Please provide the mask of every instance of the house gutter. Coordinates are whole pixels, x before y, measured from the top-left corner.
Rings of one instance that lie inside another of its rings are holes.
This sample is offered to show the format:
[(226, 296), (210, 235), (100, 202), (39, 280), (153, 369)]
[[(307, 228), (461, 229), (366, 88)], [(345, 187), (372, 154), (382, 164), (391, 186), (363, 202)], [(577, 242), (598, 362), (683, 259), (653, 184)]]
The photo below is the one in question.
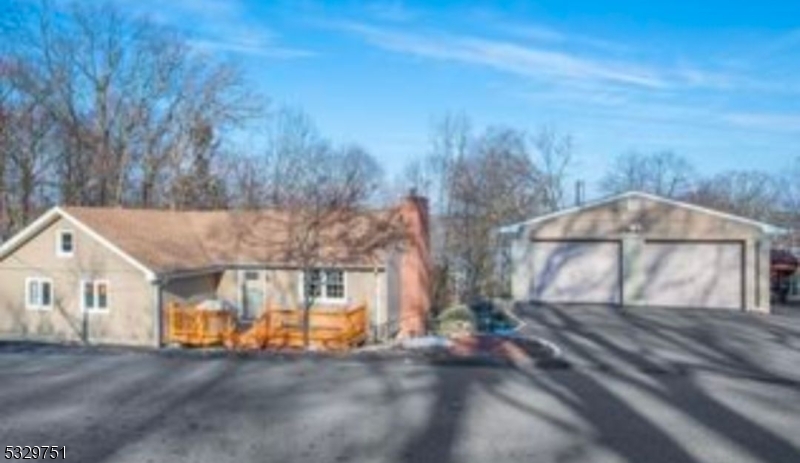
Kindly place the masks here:
[[(251, 269), (256, 270), (271, 269), (302, 270), (303, 267), (293, 263), (268, 262), (264, 263), (239, 263), (233, 262), (228, 264), (221, 264), (194, 269), (167, 271), (160, 274), (155, 278), (148, 281), (154, 281), (158, 279), (166, 283), (171, 280), (211, 274), (231, 270), (246, 270)], [(343, 265), (320, 263), (318, 267), (330, 267), (340, 269), (347, 271), (369, 271), (377, 269), (379, 271), (385, 267), (381, 266), (376, 266), (364, 264), (350, 265)]]
[(384, 335), (382, 331), (382, 326), (384, 326), (384, 319), (383, 308), (381, 302), (381, 292), (380, 287), (381, 283), (380, 278), (380, 273), (377, 266), (373, 268), (374, 285), (375, 283), (374, 294), (375, 320), (371, 320), (367, 323), (373, 324), (373, 336), (375, 341), (384, 341)]

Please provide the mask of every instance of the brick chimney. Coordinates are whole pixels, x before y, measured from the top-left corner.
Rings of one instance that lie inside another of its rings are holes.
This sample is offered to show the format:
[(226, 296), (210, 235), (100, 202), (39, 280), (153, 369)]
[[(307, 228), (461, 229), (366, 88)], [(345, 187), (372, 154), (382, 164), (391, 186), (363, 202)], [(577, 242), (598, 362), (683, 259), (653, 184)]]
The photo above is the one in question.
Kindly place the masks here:
[(400, 267), (401, 299), (400, 304), (400, 329), (399, 336), (403, 338), (421, 336), (426, 333), (427, 318), (431, 307), (431, 267), (429, 221), (429, 208), (427, 198), (417, 195), (415, 190), (411, 190), (408, 196), (404, 198), (399, 208), (399, 213), (407, 232), (407, 239), (402, 252)]

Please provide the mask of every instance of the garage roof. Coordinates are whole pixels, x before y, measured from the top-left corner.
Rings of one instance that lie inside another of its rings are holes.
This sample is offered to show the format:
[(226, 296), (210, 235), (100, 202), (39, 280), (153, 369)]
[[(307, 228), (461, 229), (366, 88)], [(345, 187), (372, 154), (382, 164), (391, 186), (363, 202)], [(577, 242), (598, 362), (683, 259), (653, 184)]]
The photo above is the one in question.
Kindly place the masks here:
[(676, 200), (640, 191), (629, 191), (624, 193), (605, 198), (540, 216), (525, 221), (503, 226), (498, 230), (500, 234), (511, 234), (518, 233), (522, 227), (536, 224), (596, 207), (630, 198), (640, 198), (671, 205), (677, 207), (683, 208), (718, 217), (722, 219), (756, 227), (766, 234), (775, 235), (786, 233), (786, 230), (770, 224), (727, 213), (690, 203)]

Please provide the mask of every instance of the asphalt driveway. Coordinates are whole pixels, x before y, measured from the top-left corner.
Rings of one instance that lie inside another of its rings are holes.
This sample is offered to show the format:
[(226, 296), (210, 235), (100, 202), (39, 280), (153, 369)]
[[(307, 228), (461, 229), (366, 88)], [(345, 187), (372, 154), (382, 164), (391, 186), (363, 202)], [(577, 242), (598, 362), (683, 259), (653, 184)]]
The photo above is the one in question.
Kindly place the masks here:
[[(64, 349), (24, 351), (0, 348), (0, 445), (67, 445), (67, 462), (207, 462), (230, 461), (331, 462), (484, 462), (489, 461), (679, 463), (800, 462), (800, 389), (778, 364), (753, 364), (772, 353), (797, 350), (798, 335), (764, 318), (750, 330), (730, 331), (733, 320), (691, 322), (692, 314), (637, 313), (634, 321), (604, 317), (586, 308), (522, 307), (520, 313), (529, 323), (523, 330), (540, 331), (561, 342), (577, 363), (571, 370), (518, 370), (502, 367), (442, 366), (411, 359), (361, 360), (266, 357), (258, 359), (157, 354), (142, 352), (98, 352)], [(747, 348), (718, 348), (708, 331), (745, 339), (761, 353), (746, 356)], [(684, 369), (642, 368), (649, 361), (684, 360)], [(710, 339), (689, 342), (680, 324)], [(647, 333), (652, 325), (663, 328), (662, 333)]]
[(526, 323), (521, 332), (553, 341), (563, 350), (570, 361), (581, 366), (624, 371), (635, 369), (651, 373), (679, 373), (687, 369), (750, 377), (792, 384), (800, 384), (800, 308), (779, 307), (770, 315), (723, 310), (658, 308), (622, 308), (607, 306), (522, 304), (515, 307), (515, 313)]

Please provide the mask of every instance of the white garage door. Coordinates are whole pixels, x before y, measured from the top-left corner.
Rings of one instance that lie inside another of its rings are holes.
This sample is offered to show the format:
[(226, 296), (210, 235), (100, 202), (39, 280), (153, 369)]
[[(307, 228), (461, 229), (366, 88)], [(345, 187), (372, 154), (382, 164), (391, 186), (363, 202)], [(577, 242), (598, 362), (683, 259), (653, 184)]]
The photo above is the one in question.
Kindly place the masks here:
[(742, 307), (742, 287), (743, 283), (742, 270), (742, 244), (738, 243), (647, 242), (644, 248), (642, 268), (637, 270), (645, 272), (640, 281), (644, 283), (643, 298), (645, 304), (655, 306), (698, 307), (709, 307), (738, 309)]
[(532, 243), (531, 249), (532, 255), (531, 263), (532, 267), (531, 299), (540, 301), (561, 302), (619, 304), (620, 300), (620, 242), (592, 242), (548, 241)]

